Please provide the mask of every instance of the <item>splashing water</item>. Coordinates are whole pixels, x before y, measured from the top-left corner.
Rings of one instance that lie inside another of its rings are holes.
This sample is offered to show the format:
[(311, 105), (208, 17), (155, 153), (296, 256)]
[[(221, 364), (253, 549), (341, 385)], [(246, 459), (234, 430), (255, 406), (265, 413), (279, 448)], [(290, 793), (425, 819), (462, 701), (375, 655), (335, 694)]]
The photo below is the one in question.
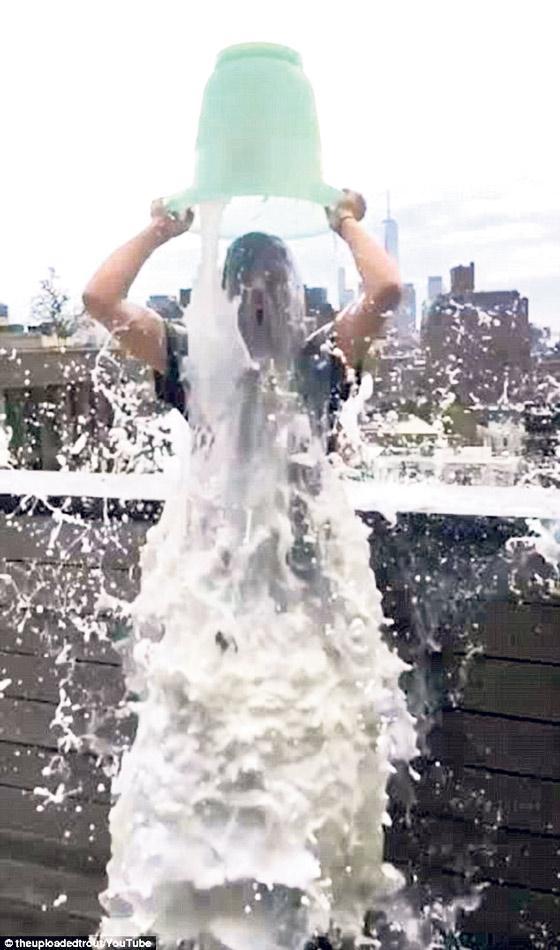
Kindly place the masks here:
[(298, 948), (314, 928), (325, 933), (333, 921), (344, 933), (361, 934), (363, 915), (371, 902), (395, 893), (403, 882), (400, 873), (383, 862), (383, 825), (388, 823), (386, 784), (397, 760), (408, 762), (417, 755), (415, 727), (398, 680), (407, 666), (382, 642), (382, 604), (370, 569), (366, 528), (357, 520), (286, 375), (254, 366), (237, 327), (237, 301), (229, 302), (221, 290), (217, 262), (220, 206), (204, 208), (201, 267), (189, 311), (189, 353), (184, 369), (191, 387), (192, 447), (187, 440), (175, 492), (142, 552), (142, 590), (132, 609), (135, 630), (125, 649), (126, 686), (137, 695), (138, 731), (113, 788), (118, 799), (111, 812), (112, 857), (109, 866), (102, 933), (113, 936), (156, 933), (165, 944), (182, 939), (231, 950)]

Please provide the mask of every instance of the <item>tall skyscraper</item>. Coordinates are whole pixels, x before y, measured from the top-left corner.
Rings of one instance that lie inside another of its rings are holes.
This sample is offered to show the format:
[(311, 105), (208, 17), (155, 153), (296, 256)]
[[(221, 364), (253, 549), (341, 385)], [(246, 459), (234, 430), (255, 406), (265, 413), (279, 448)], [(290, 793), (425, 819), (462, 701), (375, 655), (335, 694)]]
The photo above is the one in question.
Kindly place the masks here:
[(395, 314), (392, 324), (397, 333), (399, 339), (402, 343), (414, 337), (416, 326), (416, 293), (414, 285), (410, 283), (403, 284), (402, 299), (398, 309)]
[(428, 301), (432, 302), (435, 298), (443, 293), (443, 281), (441, 276), (428, 276), (428, 282), (427, 293)]
[(391, 217), (390, 206), (390, 193), (387, 191), (387, 218), (383, 221), (384, 229), (384, 244), (386, 252), (398, 262), (399, 258), (399, 246), (398, 225), (396, 220)]
[(343, 309), (354, 300), (354, 293), (351, 289), (346, 287), (346, 275), (345, 268), (341, 266), (338, 270), (338, 288), (339, 310)]
[(402, 297), (401, 308), (406, 314), (408, 328), (414, 332), (416, 325), (416, 293), (414, 284), (410, 283), (405, 283), (403, 286), (403, 293)]
[(346, 276), (345, 269), (342, 265), (338, 269), (337, 279), (338, 287), (338, 295), (339, 309), (342, 309), (346, 290)]

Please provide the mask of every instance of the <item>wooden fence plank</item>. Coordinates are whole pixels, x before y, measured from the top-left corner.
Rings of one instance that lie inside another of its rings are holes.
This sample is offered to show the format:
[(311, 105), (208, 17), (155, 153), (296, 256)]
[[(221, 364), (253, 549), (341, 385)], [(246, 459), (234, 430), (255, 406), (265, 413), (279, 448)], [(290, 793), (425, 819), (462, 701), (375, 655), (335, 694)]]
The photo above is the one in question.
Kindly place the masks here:
[(0, 606), (12, 606), (16, 604), (54, 606), (59, 610), (70, 609), (81, 614), (94, 612), (100, 592), (104, 590), (112, 596), (129, 602), (137, 595), (139, 588), (139, 577), (136, 568), (124, 569), (108, 568), (102, 571), (98, 566), (43, 562), (37, 559), (16, 560), (5, 558), (0, 563), (0, 571), (2, 578), (0, 585)]
[(0, 551), (3, 557), (12, 560), (38, 559), (55, 563), (62, 562), (117, 568), (128, 569), (138, 561), (140, 547), (144, 543), (147, 531), (151, 526), (150, 522), (131, 521), (124, 523), (110, 521), (105, 525), (99, 522), (76, 519), (76, 523), (57, 523), (53, 518), (28, 515), (6, 515), (0, 512)]
[(60, 783), (64, 783), (65, 788), (74, 792), (73, 801), (96, 801), (101, 804), (108, 804), (110, 796), (110, 780), (96, 763), (95, 758), (83, 754), (69, 753), (62, 757), (51, 750), (9, 742), (0, 742), (0, 784), (17, 788), (32, 790), (39, 786), (55, 790)]
[(68, 657), (73, 659), (120, 665), (121, 659), (120, 655), (114, 648), (111, 635), (124, 628), (125, 621), (114, 616), (79, 618), (53, 610), (43, 610), (39, 613), (32, 611), (18, 611), (2, 615), (0, 607), (0, 648), (6, 652), (16, 652), (41, 656), (51, 656), (56, 659), (63, 647), (67, 648)]
[(61, 734), (59, 729), (50, 727), (55, 716), (56, 706), (50, 703), (6, 698), (1, 700), (0, 735), (0, 739), (25, 744), (30, 744), (52, 749), (57, 749), (57, 739)]
[(560, 603), (517, 603), (510, 601), (489, 601), (485, 607), (481, 617), (479, 628), (473, 636), (481, 642), (485, 656), (551, 663), (560, 663)]
[(429, 763), (423, 767), (414, 766), (421, 774), (421, 780), (414, 785), (418, 809), (437, 815), (473, 820), (492, 821), (497, 814), (503, 826), (531, 831), (536, 833), (560, 835), (560, 782), (546, 781), (530, 777), (522, 777), (470, 768), (453, 768), (440, 763)]
[(26, 904), (19, 900), (11, 900), (0, 897), (0, 935), (25, 937), (40, 936), (47, 934), (54, 936), (78, 936), (87, 937), (95, 931), (96, 919), (71, 915), (64, 911), (65, 904), (61, 905), (60, 910), (46, 904), (39, 906), (33, 906)]
[(429, 868), (454, 870), (463, 873), (471, 866), (476, 869), (475, 879), (481, 881), (508, 882), (519, 887), (560, 893), (560, 881), (558, 877), (560, 838), (551, 836), (540, 836), (498, 828), (490, 845), (473, 822), (457, 821), (439, 817), (417, 815), (411, 828), (395, 826), (386, 830), (385, 843), (386, 860)]
[(460, 914), (458, 924), (463, 934), (491, 935), (496, 944), (499, 939), (504, 940), (503, 949), (513, 950), (519, 945), (507, 938), (528, 939), (531, 947), (545, 947), (549, 950), (553, 950), (558, 933), (560, 916), (560, 896), (541, 893), (522, 888), (493, 885), (484, 890), (479, 908), (473, 912)]
[(59, 679), (52, 660), (34, 656), (0, 652), (0, 676), (4, 679), (9, 679), (10, 683), (3, 690), (5, 697), (20, 698), (45, 701), (50, 703), (57, 704), (59, 699)]
[(12, 680), (3, 690), (5, 696), (18, 697), (55, 703), (59, 701), (61, 680), (68, 677), (66, 690), (72, 699), (76, 696), (83, 700), (94, 696), (108, 708), (117, 707), (124, 695), (123, 677), (121, 668), (103, 664), (77, 662), (68, 670), (65, 665), (57, 667), (52, 658), (48, 658), (4, 652), (0, 651), (0, 677)]
[(110, 850), (109, 835), (107, 824), (108, 806), (91, 803), (77, 803), (70, 797), (60, 805), (44, 804), (45, 798), (30, 791), (0, 786), (0, 811), (2, 815), (2, 833), (23, 832), (28, 836), (62, 844), (65, 848), (84, 853), (84, 866), (89, 862), (103, 868)]
[[(484, 942), (474, 945), (487, 948), (499, 946), (499, 950), (520, 950), (520, 944), (514, 941), (523, 941), (522, 946), (525, 950), (534, 946), (552, 950), (556, 921), (560, 918), (560, 896), (505, 884), (487, 884), (479, 895), (479, 907), (475, 910), (459, 911), (457, 918), (457, 928), (461, 933), (480, 936)], [(458, 873), (441, 871), (420, 865), (411, 872), (406, 865), (396, 862), (408, 880), (407, 894), (412, 906), (420, 908), (438, 901), (445, 906), (455, 900), (468, 897), (474, 893), (471, 883)], [(533, 943), (530, 937), (539, 936), (541, 942)], [(387, 909), (390, 919), (390, 902)]]
[(440, 723), (430, 733), (428, 741), (431, 756), (449, 764), (479, 766), (526, 775), (532, 775), (560, 781), (560, 729), (557, 725), (519, 720), (510, 720), (497, 716), (490, 716), (457, 710), (449, 710), (442, 714)]
[(476, 657), (469, 668), (467, 683), (459, 699), (459, 707), (465, 710), (490, 712), (498, 714), (539, 719), (550, 722), (560, 723), (560, 667), (548, 665), (519, 663), (482, 657)]
[(23, 902), (32, 907), (51, 906), (56, 898), (61, 894), (66, 894), (67, 902), (64, 906), (68, 913), (88, 918), (95, 922), (99, 919), (101, 911), (96, 895), (101, 892), (106, 885), (104, 876), (98, 873), (81, 874), (58, 870), (48, 867), (0, 857), (0, 880), (2, 880), (2, 899)]
[[(61, 727), (52, 725), (57, 708), (54, 704), (35, 700), (17, 699), (6, 696), (0, 702), (0, 740), (27, 745), (32, 745), (57, 751), (57, 742), (62, 736)], [(122, 718), (115, 716), (115, 709), (106, 709), (102, 703), (90, 702), (89, 707), (84, 704), (84, 708), (76, 710), (73, 715), (73, 727), (75, 735), (80, 738), (93, 731), (99, 738), (103, 745), (121, 748), (129, 745), (135, 730), (135, 721), (133, 715)], [(90, 750), (90, 742), (84, 745), (84, 751)]]

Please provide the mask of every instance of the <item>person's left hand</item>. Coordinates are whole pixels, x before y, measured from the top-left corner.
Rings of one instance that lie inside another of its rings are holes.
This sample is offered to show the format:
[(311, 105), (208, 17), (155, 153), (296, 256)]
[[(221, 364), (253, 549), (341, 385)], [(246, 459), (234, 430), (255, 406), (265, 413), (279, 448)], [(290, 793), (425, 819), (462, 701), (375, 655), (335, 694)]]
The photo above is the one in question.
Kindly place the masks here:
[(181, 215), (168, 211), (165, 206), (164, 200), (160, 198), (151, 203), (151, 225), (158, 243), (164, 243), (172, 238), (176, 237), (189, 230), (194, 220), (194, 212), (188, 207)]
[(357, 221), (362, 220), (366, 212), (366, 202), (362, 195), (348, 189), (343, 189), (343, 196), (335, 205), (325, 208), (326, 215), (331, 229), (340, 235), (343, 221), (349, 217)]

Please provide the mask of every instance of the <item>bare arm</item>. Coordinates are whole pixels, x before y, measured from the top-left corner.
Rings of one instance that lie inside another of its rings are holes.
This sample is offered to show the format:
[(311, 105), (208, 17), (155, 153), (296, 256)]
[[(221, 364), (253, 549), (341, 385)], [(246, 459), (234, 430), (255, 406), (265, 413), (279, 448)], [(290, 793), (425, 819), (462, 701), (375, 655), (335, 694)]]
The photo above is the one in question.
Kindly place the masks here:
[(383, 315), (396, 308), (400, 302), (402, 290), (398, 265), (356, 219), (361, 209), (362, 217), (366, 207), (361, 197), (348, 192), (348, 197), (329, 216), (330, 225), (348, 244), (361, 277), (363, 285), (363, 293), (358, 302), (348, 307), (337, 317), (335, 324), (339, 345), (349, 363), (356, 363), (364, 356), (372, 342), (382, 334), (384, 322)]
[(164, 372), (167, 360), (164, 321), (154, 310), (131, 303), (126, 300), (128, 292), (140, 269), (156, 248), (171, 238), (187, 230), (192, 222), (192, 213), (188, 212), (183, 219), (177, 220), (165, 214), (160, 203), (155, 203), (152, 209), (152, 221), (145, 229), (113, 253), (101, 266), (89, 282), (83, 294), (84, 305), (90, 314), (110, 331), (130, 354), (142, 360), (160, 372)]

